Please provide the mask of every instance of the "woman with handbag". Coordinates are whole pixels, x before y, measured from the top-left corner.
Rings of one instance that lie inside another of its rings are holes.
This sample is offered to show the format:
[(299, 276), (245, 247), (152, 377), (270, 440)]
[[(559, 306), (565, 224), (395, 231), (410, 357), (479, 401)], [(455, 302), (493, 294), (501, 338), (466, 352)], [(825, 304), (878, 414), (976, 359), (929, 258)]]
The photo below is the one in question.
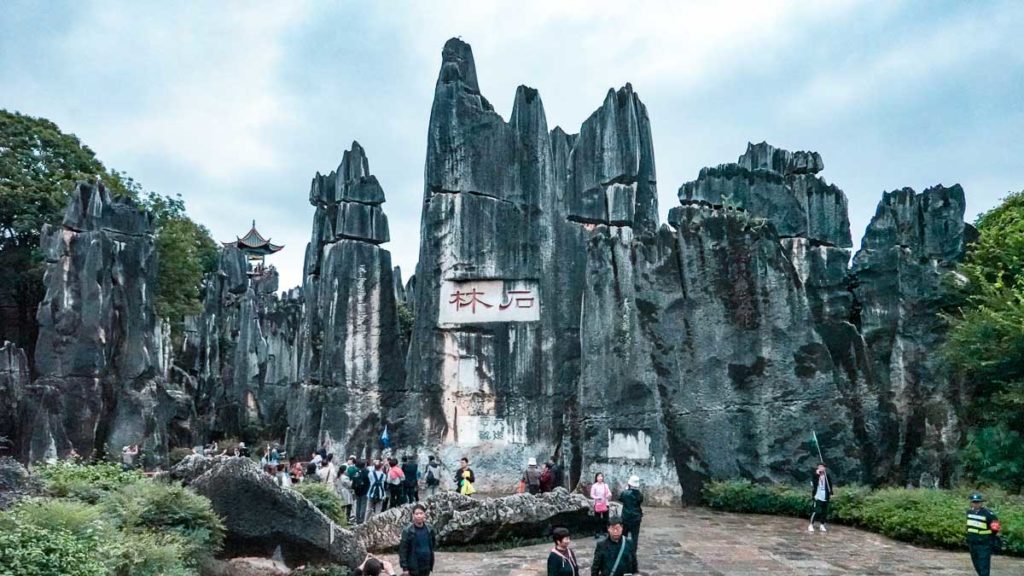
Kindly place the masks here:
[(590, 490), (590, 495), (594, 502), (594, 515), (601, 520), (601, 530), (594, 537), (600, 537), (607, 530), (607, 526), (609, 513), (609, 502), (612, 496), (610, 489), (604, 480), (602, 472), (595, 475), (595, 480)]

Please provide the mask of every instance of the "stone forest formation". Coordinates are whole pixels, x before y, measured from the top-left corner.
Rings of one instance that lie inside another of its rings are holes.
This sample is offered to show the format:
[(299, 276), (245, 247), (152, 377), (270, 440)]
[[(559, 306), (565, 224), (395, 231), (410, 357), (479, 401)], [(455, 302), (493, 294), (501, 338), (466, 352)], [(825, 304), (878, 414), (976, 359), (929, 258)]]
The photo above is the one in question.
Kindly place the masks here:
[[(288, 452), (307, 454), (325, 442), (338, 454), (375, 454), (385, 425), (398, 453), (436, 454), (450, 467), (463, 455), (471, 461), (483, 490), (509, 490), (529, 457), (559, 459), (573, 485), (601, 470), (616, 484), (637, 473), (655, 501), (693, 501), (706, 479), (744, 477), (759, 481), (802, 481), (818, 459), (812, 429), (837, 477), (867, 483), (948, 483), (958, 475), (954, 452), (961, 439), (962, 384), (943, 372), (934, 351), (943, 338), (941, 295), (975, 230), (963, 221), (965, 201), (961, 186), (885, 191), (854, 255), (845, 193), (824, 179), (821, 155), (750, 143), (736, 161), (707, 168), (678, 188), (679, 202), (660, 223), (652, 122), (631, 84), (611, 91), (575, 134), (548, 126), (539, 92), (520, 85), (507, 122), (481, 93), (470, 45), (454, 38), (445, 44), (428, 127), (418, 266), (406, 285), (391, 263), (384, 191), (370, 168), (370, 154), (354, 141), (335, 171), (313, 177), (308, 199), (315, 209), (302, 286), (279, 294), (276, 271), (252, 274), (243, 252), (230, 244), (221, 250), (218, 272), (206, 279), (203, 314), (187, 320), (184, 343), (175, 347), (154, 308), (155, 251), (148, 215), (112, 199), (101, 186), (79, 183), (62, 223), (43, 230), (46, 295), (38, 310), (39, 336), (31, 369), (23, 351), (7, 344), (0, 359), (0, 433), (13, 439), (18, 457), (33, 461), (57, 455), (111, 453), (138, 441), (157, 459), (174, 448), (226, 437), (279, 438)], [(400, 304), (415, 314), (410, 337), (399, 329)]]

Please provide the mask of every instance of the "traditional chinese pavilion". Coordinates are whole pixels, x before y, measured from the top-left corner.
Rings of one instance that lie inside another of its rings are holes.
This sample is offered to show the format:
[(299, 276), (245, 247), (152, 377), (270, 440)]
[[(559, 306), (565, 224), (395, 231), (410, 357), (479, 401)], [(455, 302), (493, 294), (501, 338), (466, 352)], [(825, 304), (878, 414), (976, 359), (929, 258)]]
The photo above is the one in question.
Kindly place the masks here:
[(265, 270), (265, 257), (270, 254), (276, 253), (284, 248), (284, 246), (271, 243), (269, 238), (264, 238), (257, 230), (255, 226), (255, 220), (253, 220), (250, 230), (242, 237), (236, 237), (235, 241), (222, 243), (225, 246), (235, 246), (245, 254), (248, 264), (250, 275), (261, 275)]

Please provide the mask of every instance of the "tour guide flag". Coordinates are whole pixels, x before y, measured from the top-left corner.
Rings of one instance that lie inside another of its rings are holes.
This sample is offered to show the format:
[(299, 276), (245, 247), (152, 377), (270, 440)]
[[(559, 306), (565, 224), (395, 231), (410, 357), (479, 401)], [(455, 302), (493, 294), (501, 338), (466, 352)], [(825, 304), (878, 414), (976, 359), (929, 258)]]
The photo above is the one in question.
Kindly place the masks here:
[(389, 436), (387, 428), (386, 424), (380, 437), (382, 443), (385, 448), (389, 448)]
[(824, 462), (819, 442), (816, 435), (816, 431), (812, 430), (812, 436), (813, 440), (818, 452), (819, 456), (819, 462)]

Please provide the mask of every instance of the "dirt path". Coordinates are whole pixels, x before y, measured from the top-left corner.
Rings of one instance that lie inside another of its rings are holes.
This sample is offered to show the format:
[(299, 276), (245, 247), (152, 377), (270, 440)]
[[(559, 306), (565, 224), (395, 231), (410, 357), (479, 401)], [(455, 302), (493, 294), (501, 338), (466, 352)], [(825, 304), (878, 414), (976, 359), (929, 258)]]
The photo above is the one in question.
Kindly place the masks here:
[[(961, 576), (974, 574), (968, 553), (925, 549), (901, 543), (864, 531), (838, 526), (831, 527), (827, 534), (806, 532), (806, 523), (796, 519), (751, 515), (717, 513), (703, 508), (671, 509), (648, 509), (641, 530), (639, 561), (644, 576), (848, 575), (895, 576)], [(544, 575), (549, 545), (534, 545), (515, 549), (487, 552), (439, 552), (436, 575), (531, 576)], [(1024, 559), (997, 556), (993, 562), (993, 576), (1024, 576)], [(595, 541), (591, 536), (581, 535), (574, 542), (574, 548), (581, 560), (582, 574), (588, 576)]]

